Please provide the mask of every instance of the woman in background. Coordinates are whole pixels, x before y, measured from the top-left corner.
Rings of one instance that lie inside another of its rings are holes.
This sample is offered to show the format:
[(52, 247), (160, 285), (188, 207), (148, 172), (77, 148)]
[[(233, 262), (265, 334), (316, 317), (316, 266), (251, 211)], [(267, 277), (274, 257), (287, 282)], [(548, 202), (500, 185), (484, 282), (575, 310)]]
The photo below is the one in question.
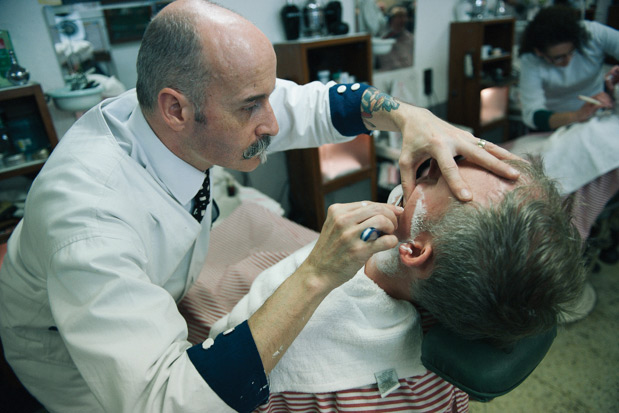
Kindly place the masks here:
[[(614, 104), (612, 97), (603, 90), (611, 92), (619, 81), (619, 66), (615, 66), (605, 74), (603, 69), (604, 59), (607, 54), (619, 60), (619, 31), (594, 21), (581, 21), (577, 10), (564, 6), (553, 6), (541, 10), (525, 29), (520, 48), (521, 62), (520, 85), (520, 97), (524, 121), (528, 126), (541, 131), (549, 131), (571, 123), (587, 121), (599, 108), (611, 108)], [(580, 95), (598, 100), (599, 104), (579, 100)]]

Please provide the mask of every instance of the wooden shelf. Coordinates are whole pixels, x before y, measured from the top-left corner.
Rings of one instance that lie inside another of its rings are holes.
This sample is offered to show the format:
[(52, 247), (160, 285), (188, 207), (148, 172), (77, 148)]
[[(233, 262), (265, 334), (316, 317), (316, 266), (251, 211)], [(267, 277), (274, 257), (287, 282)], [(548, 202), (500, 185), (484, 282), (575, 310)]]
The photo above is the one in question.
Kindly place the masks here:
[[(482, 106), (480, 90), (492, 87), (506, 87), (508, 92), (515, 79), (512, 76), (512, 52), (514, 41), (515, 20), (511, 18), (452, 23), (450, 29), (449, 91), (448, 104), (448, 121), (467, 126), (473, 129), (473, 133), (478, 136), (492, 129), (503, 127), (502, 140), (508, 140), (509, 129), (506, 121), (509, 108), (509, 92), (505, 96), (505, 101), (499, 105), (504, 108), (505, 115), (498, 120), (487, 123), (482, 122)], [(489, 45), (493, 48), (499, 48), (503, 51), (503, 55), (481, 58), (481, 50), (483, 45)]]
[[(333, 145), (336, 149), (330, 158), (324, 152), (329, 145), (317, 148), (294, 150), (286, 152), (290, 185), (291, 218), (303, 225), (318, 231), (322, 228), (326, 215), (327, 203), (324, 195), (337, 198), (338, 191), (343, 190), (361, 182), (367, 181), (369, 197), (373, 200), (377, 200), (376, 165), (373, 139), (368, 135), (359, 135), (354, 141)], [(356, 35), (354, 36), (335, 36), (316, 39), (305, 39), (275, 44), (274, 48), (278, 58), (277, 67), (277, 76), (300, 84), (305, 84), (318, 79), (317, 73), (322, 70), (347, 72), (359, 82), (372, 82), (372, 58), (371, 39), (369, 35)]]
[[(6, 116), (5, 121), (9, 130), (9, 137), (14, 141), (19, 138), (28, 138), (34, 141), (40, 149), (45, 149), (51, 152), (58, 142), (57, 137), (42, 89), (39, 84), (31, 83), (26, 85), (4, 88), (0, 88), (0, 107)], [(42, 168), (46, 159), (32, 159), (14, 166), (0, 167), (0, 180), (6, 179), (18, 176), (25, 176), (34, 177)], [(9, 227), (0, 233), (0, 243), (6, 242), (14, 225), (18, 220), (13, 223), (9, 221)]]

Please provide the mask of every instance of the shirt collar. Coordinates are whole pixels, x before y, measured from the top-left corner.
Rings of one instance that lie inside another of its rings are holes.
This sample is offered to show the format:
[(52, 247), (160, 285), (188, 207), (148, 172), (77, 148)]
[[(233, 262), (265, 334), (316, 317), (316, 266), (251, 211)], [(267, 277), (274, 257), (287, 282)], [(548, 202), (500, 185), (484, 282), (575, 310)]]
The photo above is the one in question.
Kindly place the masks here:
[(146, 167), (156, 180), (175, 198), (184, 206), (188, 205), (200, 188), (205, 178), (205, 172), (197, 169), (178, 157), (167, 148), (155, 134), (146, 120), (139, 106), (137, 104), (127, 122), (127, 127), (139, 140), (146, 157), (145, 161)]

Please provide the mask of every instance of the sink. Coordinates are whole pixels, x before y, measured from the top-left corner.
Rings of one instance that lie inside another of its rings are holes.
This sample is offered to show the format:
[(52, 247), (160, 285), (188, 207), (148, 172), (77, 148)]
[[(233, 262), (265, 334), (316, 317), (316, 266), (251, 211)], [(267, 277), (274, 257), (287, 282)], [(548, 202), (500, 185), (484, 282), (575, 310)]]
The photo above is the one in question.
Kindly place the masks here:
[(101, 85), (92, 88), (75, 90), (71, 90), (69, 86), (47, 92), (47, 94), (53, 98), (55, 104), (59, 109), (74, 112), (86, 111), (97, 104), (102, 100), (102, 94), (105, 88)]

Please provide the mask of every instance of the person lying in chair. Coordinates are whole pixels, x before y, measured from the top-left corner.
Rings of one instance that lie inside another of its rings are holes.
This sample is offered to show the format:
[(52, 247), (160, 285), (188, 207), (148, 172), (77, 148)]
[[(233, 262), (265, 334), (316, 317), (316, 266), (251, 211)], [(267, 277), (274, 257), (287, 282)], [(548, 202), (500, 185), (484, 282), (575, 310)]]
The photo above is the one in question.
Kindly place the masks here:
[[(477, 167), (465, 159), (458, 160), (460, 171), (473, 193), (473, 202), (465, 205), (453, 198), (434, 159), (408, 199), (403, 200), (400, 186), (393, 190), (387, 202), (404, 206), (396, 234), (400, 242), (396, 248), (373, 255), (354, 278), (333, 291), (322, 303), (292, 346), (277, 351), (285, 354), (270, 374), (271, 400), (260, 408), (267, 411), (271, 405), (294, 407), (298, 400), (338, 400), (338, 409), (345, 411), (345, 389), (364, 391), (364, 403), (377, 409), (394, 407), (390, 400), (405, 405), (408, 412), (428, 408), (427, 395), (436, 389), (415, 389), (416, 379), (427, 378), (428, 373), (422, 362), (422, 330), (417, 305), (430, 312), (442, 326), (464, 340), (507, 350), (507, 355), (521, 341), (553, 330), (563, 309), (579, 295), (585, 278), (581, 257), (581, 241), (554, 183), (543, 175), (541, 161), (532, 158), (527, 161), (510, 161), (522, 173), (518, 181), (508, 181)], [(204, 347), (217, 346), (217, 336), (247, 319), (306, 258), (312, 247), (312, 243), (260, 274), (247, 294), (230, 313), (214, 325)], [(459, 397), (457, 388), (446, 389), (437, 397), (443, 406), (435, 411), (467, 411), (469, 398)], [(350, 208), (372, 208), (373, 202), (350, 204)]]

